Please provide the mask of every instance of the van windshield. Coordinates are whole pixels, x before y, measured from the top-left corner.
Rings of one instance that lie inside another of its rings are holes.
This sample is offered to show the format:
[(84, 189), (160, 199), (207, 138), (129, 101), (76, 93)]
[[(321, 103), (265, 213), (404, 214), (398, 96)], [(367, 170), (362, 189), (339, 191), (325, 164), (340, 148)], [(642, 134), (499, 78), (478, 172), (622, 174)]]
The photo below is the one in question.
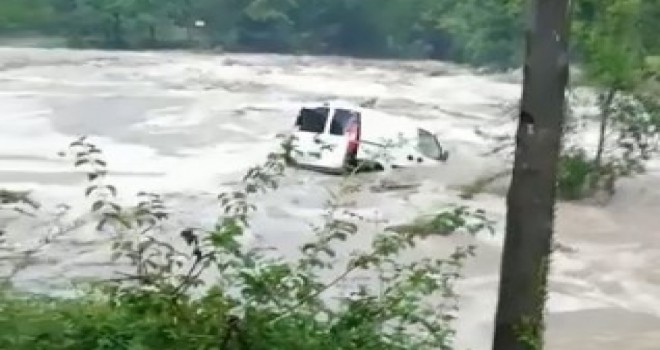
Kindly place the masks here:
[(321, 107), (319, 108), (305, 108), (301, 109), (296, 121), (296, 127), (298, 127), (300, 131), (318, 133), (322, 133), (325, 129), (326, 124), (329, 112), (328, 108)]
[(437, 160), (442, 160), (443, 156), (442, 148), (440, 147), (439, 143), (436, 138), (433, 134), (427, 131), (422, 129), (418, 129), (418, 143), (417, 147), (420, 153), (421, 153), (426, 157), (431, 158)]

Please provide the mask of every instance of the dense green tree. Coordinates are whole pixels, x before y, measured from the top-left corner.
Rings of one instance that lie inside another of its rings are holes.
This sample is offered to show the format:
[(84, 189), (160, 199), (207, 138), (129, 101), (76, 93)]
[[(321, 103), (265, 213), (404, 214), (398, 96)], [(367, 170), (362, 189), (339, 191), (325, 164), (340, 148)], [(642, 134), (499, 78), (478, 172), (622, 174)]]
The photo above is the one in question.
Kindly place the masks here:
[(520, 39), (519, 0), (477, 2), (472, 0), (463, 2), (444, 0), (165, 0), (5, 0), (0, 6), (0, 28), (12, 28), (17, 30), (42, 29), (48, 26), (48, 34), (59, 33), (69, 38), (74, 46), (138, 48), (150, 48), (162, 46), (220, 46), (230, 50), (293, 52), (388, 57), (433, 58), (504, 67), (517, 64)]
[(614, 179), (619, 176), (629, 175), (642, 171), (645, 162), (658, 146), (649, 142), (657, 135), (659, 124), (655, 98), (649, 96), (646, 81), (649, 75), (648, 55), (658, 50), (654, 41), (657, 40), (649, 34), (659, 26), (648, 17), (660, 8), (660, 2), (643, 0), (616, 0), (605, 2), (590, 0), (579, 0), (576, 7), (578, 21), (575, 22), (574, 32), (578, 40), (577, 47), (581, 55), (581, 64), (586, 74), (586, 82), (599, 90), (599, 110), (598, 121), (600, 125), (596, 150), (590, 165), (591, 169), (586, 185), (588, 190), (608, 189), (612, 194), (614, 187)]
[[(5, 0), (0, 3), (0, 31), (43, 31), (48, 34), (59, 33), (69, 38), (74, 46), (114, 47), (134, 48), (219, 46), (229, 50), (353, 55), (363, 56), (442, 59), (501, 68), (518, 66), (522, 55), (522, 15), (524, 7), (521, 0), (275, 0)], [(660, 56), (660, 40), (657, 34), (660, 3), (656, 0), (614, 0), (603, 2), (592, 0), (578, 0), (575, 4), (575, 52), (582, 61), (589, 61), (588, 71), (601, 82), (630, 76), (629, 68), (636, 65), (640, 57)]]
[(490, 0), (484, 1), (480, 0), (447, 1), (440, 5), (438, 18), (440, 27), (448, 32), (452, 37), (457, 56), (464, 61), (482, 65), (494, 64), (501, 66), (519, 65), (522, 51), (522, 13), (523, 5), (521, 0)]
[(43, 29), (46, 24), (53, 18), (52, 8), (46, 0), (2, 0), (0, 3), (0, 30), (7, 30), (11, 31), (18, 30)]

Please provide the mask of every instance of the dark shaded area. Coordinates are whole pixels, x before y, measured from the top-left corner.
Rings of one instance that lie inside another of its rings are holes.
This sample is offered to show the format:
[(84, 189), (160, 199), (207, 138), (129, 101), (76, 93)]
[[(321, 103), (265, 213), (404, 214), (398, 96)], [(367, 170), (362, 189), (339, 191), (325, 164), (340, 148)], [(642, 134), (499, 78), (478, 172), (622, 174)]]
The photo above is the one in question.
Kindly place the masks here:
[(426, 58), (457, 61), (503, 68), (518, 65), (521, 39), (520, 5), (514, 0), (458, 1), (448, 0), (298, 0), (284, 1), (240, 0), (134, 0), (120, 1), (92, 0), (3, 0), (0, 4), (0, 36), (29, 32), (38, 35), (56, 35), (66, 37), (71, 47), (89, 47), (111, 49), (220, 48), (232, 51), (251, 52), (298, 53), (363, 57)]
[[(496, 68), (518, 67), (522, 60), (523, 15), (526, 1), (517, 0), (224, 0), (1, 0), (0, 5), (0, 37), (53, 35), (65, 38), (70, 47), (116, 49), (220, 49), (235, 52), (259, 52), (350, 56), (354, 57), (446, 60)], [(658, 55), (657, 17), (660, 9), (656, 0), (641, 0), (636, 21), (639, 31), (639, 39), (649, 55)], [(604, 7), (597, 0), (576, 0), (573, 7), (578, 32), (592, 27)], [(585, 37), (574, 42), (570, 55), (577, 59), (584, 59), (585, 43), (592, 39)]]

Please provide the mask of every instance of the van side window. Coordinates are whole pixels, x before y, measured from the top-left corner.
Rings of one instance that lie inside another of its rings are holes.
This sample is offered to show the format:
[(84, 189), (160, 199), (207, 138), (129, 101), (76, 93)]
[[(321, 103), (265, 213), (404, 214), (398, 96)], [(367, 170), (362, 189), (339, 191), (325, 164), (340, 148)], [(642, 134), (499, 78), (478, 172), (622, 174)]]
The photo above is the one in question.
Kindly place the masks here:
[(343, 135), (346, 129), (353, 120), (357, 121), (356, 118), (356, 113), (350, 110), (342, 109), (336, 109), (334, 115), (333, 119), (330, 126), (330, 134), (335, 135)]
[(302, 108), (296, 120), (296, 125), (300, 131), (318, 133), (323, 133), (327, 120), (329, 112), (329, 108), (315, 108), (311, 109), (307, 108)]

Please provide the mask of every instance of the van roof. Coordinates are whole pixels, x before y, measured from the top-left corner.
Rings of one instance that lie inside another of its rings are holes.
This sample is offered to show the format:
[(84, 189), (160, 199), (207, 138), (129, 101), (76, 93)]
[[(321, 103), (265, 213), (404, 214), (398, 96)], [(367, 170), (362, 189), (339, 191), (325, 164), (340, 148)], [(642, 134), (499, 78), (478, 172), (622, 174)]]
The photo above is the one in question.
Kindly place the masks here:
[(388, 133), (393, 132), (400, 133), (416, 133), (417, 129), (421, 127), (411, 120), (405, 117), (394, 115), (373, 109), (362, 107), (356, 104), (346, 101), (337, 100), (333, 101), (321, 102), (305, 104), (302, 108), (319, 108), (324, 107), (332, 109), (347, 109), (359, 112), (361, 115), (361, 121), (362, 125), (372, 125), (383, 132), (387, 131)]
[(347, 101), (341, 100), (331, 100), (333, 101), (318, 102), (314, 102), (303, 105), (303, 108), (318, 108), (322, 107), (333, 108), (341, 108), (355, 110), (360, 112), (362, 108), (358, 105)]

